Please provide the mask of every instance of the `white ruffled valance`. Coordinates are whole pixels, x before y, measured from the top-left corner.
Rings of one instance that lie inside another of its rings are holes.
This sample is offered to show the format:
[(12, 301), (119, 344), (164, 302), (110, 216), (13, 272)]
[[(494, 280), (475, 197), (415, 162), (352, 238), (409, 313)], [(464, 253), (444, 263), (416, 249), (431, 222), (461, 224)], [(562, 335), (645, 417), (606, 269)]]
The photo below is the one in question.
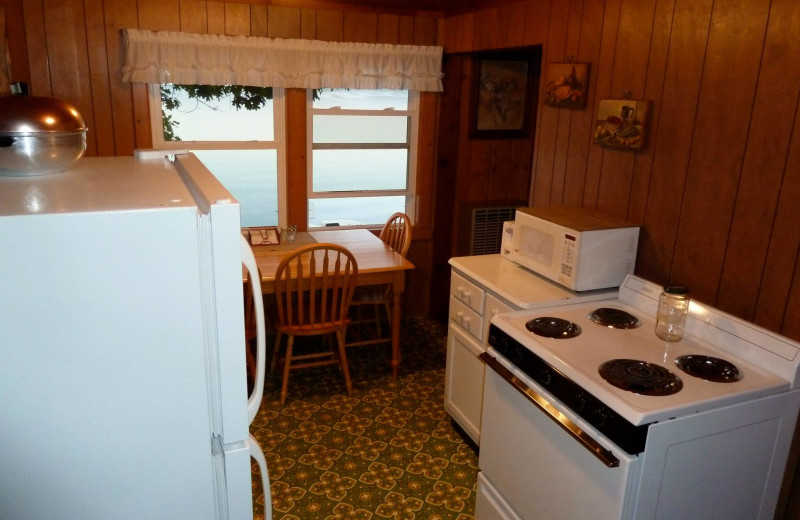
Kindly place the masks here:
[(123, 29), (125, 60), (122, 72), (123, 81), (153, 83), (265, 86), (273, 87), (310, 89), (321, 88), (388, 89), (426, 91), (442, 91), (442, 47), (401, 45), (328, 42), (309, 40), (213, 35), (176, 32), (157, 32), (135, 29)]

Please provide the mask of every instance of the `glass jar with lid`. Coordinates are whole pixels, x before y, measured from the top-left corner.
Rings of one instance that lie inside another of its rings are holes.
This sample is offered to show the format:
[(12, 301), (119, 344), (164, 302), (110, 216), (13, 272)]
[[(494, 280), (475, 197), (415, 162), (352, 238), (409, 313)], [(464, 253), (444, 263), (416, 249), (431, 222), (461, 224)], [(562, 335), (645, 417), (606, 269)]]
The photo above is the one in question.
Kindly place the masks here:
[(673, 342), (681, 340), (684, 336), (685, 322), (690, 300), (688, 287), (679, 285), (666, 285), (664, 291), (660, 294), (656, 321), (655, 332), (658, 337), (664, 341)]

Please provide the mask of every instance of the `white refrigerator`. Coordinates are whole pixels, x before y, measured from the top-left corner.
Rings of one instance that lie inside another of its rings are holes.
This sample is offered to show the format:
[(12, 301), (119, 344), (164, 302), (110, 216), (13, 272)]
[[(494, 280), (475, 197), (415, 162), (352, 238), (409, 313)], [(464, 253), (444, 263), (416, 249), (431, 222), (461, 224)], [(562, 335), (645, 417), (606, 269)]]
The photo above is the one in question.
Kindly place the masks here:
[[(256, 273), (252, 252), (241, 239), (239, 204), (195, 156), (137, 153), (136, 157), (83, 158), (69, 172), (35, 177), (0, 177), (0, 519), (46, 519), (252, 519), (251, 454), (263, 463), (264, 457), (248, 430), (263, 393), (263, 318), (258, 345), (262, 371), (252, 396), (247, 395), (243, 306), (242, 263)], [(255, 303), (263, 316), (259, 284)]]

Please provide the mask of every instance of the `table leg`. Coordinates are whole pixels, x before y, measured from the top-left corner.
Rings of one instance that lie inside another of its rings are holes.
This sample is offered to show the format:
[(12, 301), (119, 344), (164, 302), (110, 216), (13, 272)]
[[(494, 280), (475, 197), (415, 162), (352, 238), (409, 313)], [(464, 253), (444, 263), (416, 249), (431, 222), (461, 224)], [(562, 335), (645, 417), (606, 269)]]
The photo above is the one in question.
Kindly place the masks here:
[(403, 290), (398, 288), (395, 284), (392, 294), (392, 318), (391, 322), (392, 328), (392, 360), (391, 358), (392, 374), (393, 378), (397, 379), (400, 362), (401, 358), (400, 349), (401, 298), (403, 292), (397, 292)]

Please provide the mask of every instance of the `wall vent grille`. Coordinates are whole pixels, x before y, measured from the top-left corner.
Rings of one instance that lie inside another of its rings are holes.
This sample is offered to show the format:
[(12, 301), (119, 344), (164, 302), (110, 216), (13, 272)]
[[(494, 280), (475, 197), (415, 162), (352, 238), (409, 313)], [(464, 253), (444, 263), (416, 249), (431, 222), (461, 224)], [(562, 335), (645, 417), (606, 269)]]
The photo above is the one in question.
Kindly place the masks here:
[(478, 208), (473, 210), (472, 220), (471, 255), (479, 255), (500, 253), (501, 247), (503, 228), (503, 222), (514, 219), (516, 207), (497, 207), (493, 208)]

